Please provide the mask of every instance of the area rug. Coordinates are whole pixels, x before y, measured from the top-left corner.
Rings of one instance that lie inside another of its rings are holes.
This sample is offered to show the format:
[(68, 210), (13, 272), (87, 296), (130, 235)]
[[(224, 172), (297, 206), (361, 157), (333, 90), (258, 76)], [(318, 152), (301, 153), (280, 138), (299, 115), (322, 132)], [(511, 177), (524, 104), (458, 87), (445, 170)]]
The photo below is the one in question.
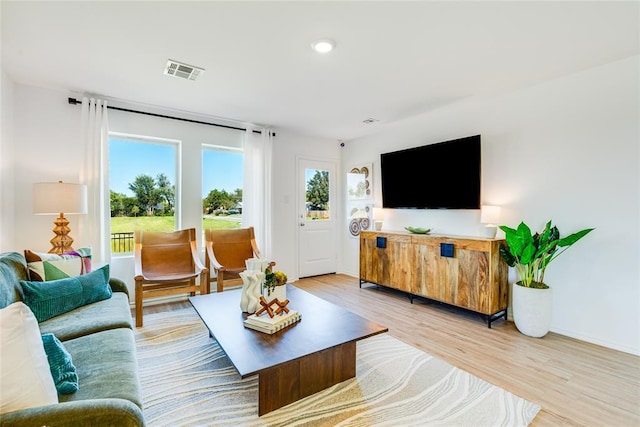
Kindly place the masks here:
[(257, 376), (241, 379), (215, 340), (208, 336), (208, 332), (193, 309), (187, 308), (181, 310), (145, 315), (144, 327), (135, 329), (145, 416), (148, 426), (458, 426), (526, 426), (533, 420), (540, 407), (385, 334), (360, 341), (357, 345), (357, 373), (356, 377), (261, 417), (257, 415), (258, 386)]

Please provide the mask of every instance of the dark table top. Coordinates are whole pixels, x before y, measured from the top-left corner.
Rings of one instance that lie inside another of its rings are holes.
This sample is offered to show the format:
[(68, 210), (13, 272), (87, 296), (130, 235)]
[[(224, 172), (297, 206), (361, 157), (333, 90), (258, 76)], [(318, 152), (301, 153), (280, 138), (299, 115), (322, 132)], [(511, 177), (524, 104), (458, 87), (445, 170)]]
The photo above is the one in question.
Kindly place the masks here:
[(240, 310), (241, 289), (192, 297), (189, 300), (209, 330), (214, 336), (237, 370), (243, 378), (258, 373), (262, 370), (339, 345), (387, 332), (387, 328), (310, 294), (291, 285), (287, 285), (288, 309), (299, 311), (302, 320), (271, 335), (245, 328), (243, 322), (247, 315)]

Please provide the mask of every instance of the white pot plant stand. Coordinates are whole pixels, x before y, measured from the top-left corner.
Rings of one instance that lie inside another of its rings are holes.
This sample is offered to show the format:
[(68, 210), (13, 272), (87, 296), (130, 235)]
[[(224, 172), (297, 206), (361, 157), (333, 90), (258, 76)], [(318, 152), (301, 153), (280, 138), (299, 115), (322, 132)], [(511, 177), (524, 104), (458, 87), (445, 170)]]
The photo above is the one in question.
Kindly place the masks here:
[(546, 335), (551, 328), (552, 298), (552, 290), (544, 281), (544, 274), (549, 264), (572, 245), (594, 229), (585, 229), (560, 239), (559, 229), (549, 221), (541, 233), (532, 234), (531, 229), (522, 221), (516, 229), (505, 226), (499, 226), (505, 233), (506, 245), (502, 244), (500, 250), (501, 256), (510, 267), (515, 267), (520, 280), (513, 285), (512, 298), (512, 308), (514, 321), (519, 331), (525, 335), (538, 338)]

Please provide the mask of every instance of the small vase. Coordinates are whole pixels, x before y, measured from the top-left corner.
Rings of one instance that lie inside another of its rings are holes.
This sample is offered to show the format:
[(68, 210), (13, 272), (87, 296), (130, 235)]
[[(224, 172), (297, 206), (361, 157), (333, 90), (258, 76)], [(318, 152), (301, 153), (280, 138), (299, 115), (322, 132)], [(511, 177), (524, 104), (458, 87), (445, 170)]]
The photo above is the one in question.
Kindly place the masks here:
[(259, 305), (261, 293), (261, 285), (265, 275), (263, 272), (255, 271), (244, 271), (239, 274), (243, 281), (243, 285), (241, 293), (240, 306), (241, 310), (250, 314), (255, 313)]
[(262, 294), (267, 301), (270, 301), (276, 298), (281, 302), (287, 299), (286, 294), (287, 296), (286, 289), (286, 284), (284, 285), (277, 286), (273, 288), (269, 294), (269, 288), (263, 286)]
[(250, 258), (246, 260), (245, 259), (246, 270), (249, 271), (257, 271), (264, 272), (268, 266), (269, 262), (265, 260), (258, 258)]

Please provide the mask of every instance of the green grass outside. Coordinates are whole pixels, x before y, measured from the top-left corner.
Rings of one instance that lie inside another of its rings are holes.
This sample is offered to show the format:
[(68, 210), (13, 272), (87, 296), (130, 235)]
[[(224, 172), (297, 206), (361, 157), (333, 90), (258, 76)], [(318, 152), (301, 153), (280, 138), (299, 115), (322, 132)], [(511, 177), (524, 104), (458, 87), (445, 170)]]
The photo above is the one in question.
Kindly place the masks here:
[[(132, 232), (136, 230), (155, 231), (173, 231), (175, 228), (175, 220), (173, 216), (160, 217), (150, 216), (152, 217), (143, 216), (139, 217), (111, 217), (111, 233), (121, 233)], [(232, 229), (241, 227), (241, 215), (234, 215), (229, 217), (221, 217), (203, 218), (203, 229), (211, 228), (212, 229)], [(111, 241), (111, 247), (112, 253), (125, 253), (133, 251), (133, 239), (132, 237), (125, 240)]]
[[(175, 220), (173, 216), (158, 217), (152, 216), (143, 216), (139, 217), (111, 217), (111, 233), (130, 232), (137, 230), (156, 231), (173, 231), (175, 228)], [(203, 229), (210, 228), (216, 229), (233, 228), (240, 228), (241, 222), (237, 220), (241, 216), (233, 216), (229, 217), (203, 218)], [(236, 220), (228, 219), (229, 218), (237, 218)]]

